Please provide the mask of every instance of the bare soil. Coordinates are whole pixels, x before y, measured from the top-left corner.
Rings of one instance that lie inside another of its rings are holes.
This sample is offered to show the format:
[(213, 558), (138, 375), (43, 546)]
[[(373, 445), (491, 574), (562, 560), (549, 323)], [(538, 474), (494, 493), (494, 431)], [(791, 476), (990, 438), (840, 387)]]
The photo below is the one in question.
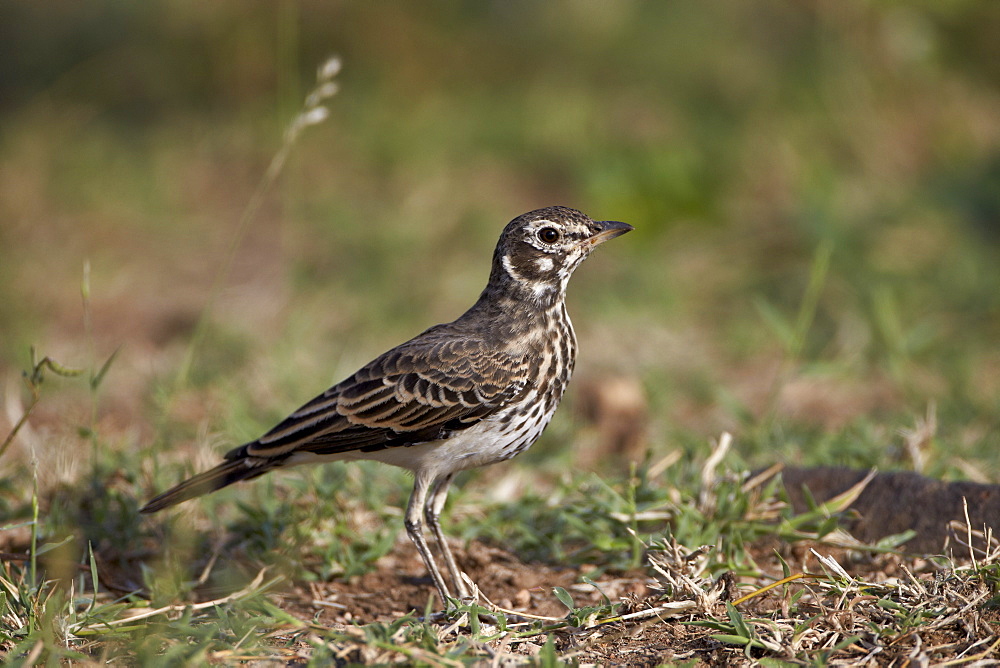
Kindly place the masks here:
[[(523, 562), (515, 555), (501, 548), (473, 542), (464, 550), (455, 545), (462, 569), (476, 581), (489, 601), (512, 613), (507, 618), (515, 625), (536, 616), (564, 619), (568, 609), (551, 593), (554, 586), (569, 590), (577, 606), (600, 605), (603, 596), (622, 603), (622, 615), (651, 608), (663, 601), (652, 576), (645, 571), (606, 574), (593, 578), (598, 588), (581, 584), (582, 569)], [(328, 628), (349, 631), (357, 625), (373, 622), (389, 623), (410, 612), (422, 618), (432, 597), (431, 610), (440, 610), (432, 584), (411, 544), (403, 536), (391, 553), (376, 562), (376, 569), (359, 577), (322, 583), (294, 583), (275, 598), (285, 611), (302, 620)], [(688, 615), (664, 620), (653, 615), (634, 622), (616, 622), (593, 629), (566, 627), (555, 630), (556, 648), (560, 655), (588, 665), (653, 666), (675, 661), (694, 661), (701, 666), (749, 665), (764, 653), (755, 650), (748, 653), (712, 638), (713, 630), (688, 623), (705, 615)], [(789, 547), (772, 538), (750, 547), (755, 561), (776, 578), (781, 577), (779, 554), (793, 571), (818, 572), (820, 568), (811, 547), (838, 560), (852, 575), (873, 583), (903, 576), (905, 570), (931, 581), (937, 568), (926, 558), (867, 554), (801, 542)], [(948, 657), (970, 646), (968, 622), (960, 621), (913, 636), (900, 636), (892, 645), (892, 651), (880, 653), (874, 665), (898, 665), (928, 646), (947, 648)], [(541, 650), (545, 636), (489, 642), (489, 650), (495, 657), (531, 655)], [(775, 590), (739, 606), (745, 616), (768, 616), (787, 604), (787, 595)], [(379, 653), (362, 643), (347, 643), (343, 649), (344, 662), (405, 661), (405, 657)], [(976, 624), (995, 625), (1000, 616), (996, 611), (976, 612)], [(442, 620), (441, 626), (457, 638), (468, 633), (468, 628), (455, 628)], [(711, 614), (717, 619), (727, 618), (722, 603)], [(848, 655), (864, 656), (861, 646), (848, 649)], [(310, 650), (303, 644), (299, 658), (305, 662)], [(742, 589), (731, 592), (738, 596), (751, 589)]]

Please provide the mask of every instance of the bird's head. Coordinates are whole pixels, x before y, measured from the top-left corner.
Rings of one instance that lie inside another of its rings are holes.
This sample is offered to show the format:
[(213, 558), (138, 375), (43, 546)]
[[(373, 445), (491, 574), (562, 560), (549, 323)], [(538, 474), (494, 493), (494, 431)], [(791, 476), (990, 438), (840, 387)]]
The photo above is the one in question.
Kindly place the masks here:
[(556, 301), (564, 295), (570, 276), (585, 258), (600, 244), (635, 229), (630, 225), (615, 221), (595, 221), (577, 210), (560, 206), (553, 206), (526, 213), (512, 220), (503, 231), (495, 251), (490, 283), (502, 285), (530, 297), (539, 302)]

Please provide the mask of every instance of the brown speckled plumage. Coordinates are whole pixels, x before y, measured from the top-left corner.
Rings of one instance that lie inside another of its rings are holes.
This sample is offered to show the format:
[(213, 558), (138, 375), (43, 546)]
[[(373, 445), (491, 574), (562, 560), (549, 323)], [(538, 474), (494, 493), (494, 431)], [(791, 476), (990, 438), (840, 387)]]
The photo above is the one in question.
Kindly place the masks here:
[(566, 284), (575, 269), (597, 245), (633, 229), (622, 222), (595, 222), (578, 211), (564, 207), (548, 207), (516, 217), (503, 231), (496, 248), (488, 284), (476, 303), (456, 321), (432, 327), (379, 357), (298, 409), (266, 434), (227, 453), (223, 464), (181, 483), (151, 500), (141, 512), (154, 512), (245, 479), (254, 478), (276, 468), (306, 463), (352, 459), (373, 459), (413, 470), (416, 484), (406, 513), (406, 527), (432, 576), (444, 604), (450, 593), (422, 534), (424, 519), (430, 526), (446, 560), (450, 579), (461, 597), (468, 593), (437, 523), (453, 475), (461, 470), (509, 459), (533, 444), (552, 417), (572, 373), (577, 343), (564, 303)]

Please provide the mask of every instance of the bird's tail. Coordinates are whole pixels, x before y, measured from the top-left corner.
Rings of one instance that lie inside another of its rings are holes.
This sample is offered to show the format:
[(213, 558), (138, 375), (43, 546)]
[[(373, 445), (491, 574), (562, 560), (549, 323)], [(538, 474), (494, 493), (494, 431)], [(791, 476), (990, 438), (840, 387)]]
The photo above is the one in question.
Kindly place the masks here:
[(212, 469), (199, 474), (158, 495), (141, 508), (139, 512), (144, 514), (153, 513), (191, 499), (217, 490), (239, 481), (256, 477), (268, 472), (272, 468), (266, 465), (250, 466), (245, 458), (228, 460)]

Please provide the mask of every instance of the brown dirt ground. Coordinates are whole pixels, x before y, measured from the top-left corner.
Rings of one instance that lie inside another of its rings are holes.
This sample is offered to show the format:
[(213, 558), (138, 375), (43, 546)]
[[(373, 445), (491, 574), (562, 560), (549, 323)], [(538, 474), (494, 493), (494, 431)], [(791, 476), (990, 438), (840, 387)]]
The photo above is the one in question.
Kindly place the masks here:
[[(434, 596), (433, 609), (440, 609), (432, 583), (414, 547), (403, 537), (389, 554), (379, 560), (374, 571), (348, 579), (322, 583), (297, 584), (279, 598), (286, 610), (303, 619), (312, 619), (325, 624), (340, 624), (356, 622), (391, 621), (409, 612), (424, 613), (430, 597)], [(562, 617), (568, 611), (551, 592), (554, 587), (561, 587), (571, 592), (577, 605), (600, 604), (602, 593), (589, 587), (579, 588), (581, 568), (558, 568), (544, 564), (523, 562), (510, 552), (475, 541), (458, 553), (462, 569), (470, 575), (488, 599), (501, 608), (550, 617)], [(638, 572), (616, 577), (601, 578), (602, 591), (613, 601), (628, 595), (643, 597), (647, 594), (645, 573)]]
[[(479, 585), (488, 601), (515, 614), (508, 615), (511, 624), (523, 621), (516, 613), (562, 620), (568, 611), (551, 590), (560, 586), (571, 594), (577, 607), (601, 604), (603, 596), (622, 604), (622, 614), (649, 609), (661, 602), (651, 570), (609, 573), (594, 578), (599, 589), (582, 583), (582, 576), (594, 569), (525, 562), (505, 548), (474, 541), (467, 545), (452, 543), (461, 568)], [(357, 632), (357, 625), (375, 622), (390, 623), (411, 612), (422, 617), (430, 600), (432, 610), (441, 610), (429, 578), (411, 542), (401, 532), (391, 552), (377, 561), (373, 570), (363, 575), (324, 582), (289, 581), (270, 593), (273, 601), (290, 615), (315, 629)], [(694, 660), (698, 665), (747, 665), (752, 661), (741, 650), (712, 639), (710, 630), (684, 622), (705, 618), (705, 613), (669, 619), (650, 617), (627, 623), (617, 622), (590, 629), (560, 628), (553, 633), (559, 654), (584, 664), (652, 666), (667, 662)], [(851, 575), (873, 584), (906, 579), (907, 571), (929, 583), (943, 573), (929, 558), (861, 552), (801, 541), (789, 544), (772, 537), (747, 547), (751, 557), (769, 578), (781, 578), (783, 559), (792, 573), (822, 571), (812, 548), (837, 560)], [(875, 665), (901, 665), (926, 648), (942, 648), (937, 657), (954, 657), (965, 650), (974, 655), (987, 647), (972, 648), (971, 640), (996, 635), (1000, 611), (977, 605), (956, 623), (896, 638), (875, 660)], [(140, 562), (156, 557), (154, 548), (123, 557), (114, 546), (104, 546), (97, 554), (102, 584), (127, 591), (138, 586)], [(272, 637), (285, 665), (303, 665), (313, 651), (300, 630), (276, 630)], [(538, 652), (546, 640), (542, 635), (518, 639), (504, 639), (485, 644), (483, 649), (497, 656), (523, 656)], [(406, 662), (407, 658), (355, 642), (345, 640), (341, 649), (344, 662)], [(769, 617), (789, 600), (778, 588), (738, 606), (746, 617)], [(28, 534), (8, 532), (2, 549), (12, 552), (26, 552)], [(443, 620), (439, 627), (445, 641), (468, 637), (468, 628), (447, 629), (452, 624)], [(744, 580), (728, 600), (769, 583), (771, 579)], [(844, 610), (833, 611), (816, 608), (811, 614), (828, 617), (845, 614)], [(714, 619), (727, 618), (721, 601), (709, 613)], [(229, 592), (202, 591), (202, 599), (219, 598)], [(789, 587), (794, 592), (810, 584), (800, 580)], [(852, 660), (864, 656), (863, 650), (849, 652)]]
[[(508, 610), (561, 619), (567, 611), (551, 592), (554, 586), (568, 590), (578, 606), (601, 604), (602, 595), (624, 603), (623, 613), (651, 608), (658, 599), (651, 576), (643, 570), (603, 575), (595, 580), (601, 591), (579, 584), (584, 569), (523, 562), (505, 549), (474, 542), (463, 550), (456, 546), (461, 568), (473, 578), (493, 603)], [(374, 571), (346, 580), (318, 583), (293, 583), (275, 597), (275, 602), (296, 618), (331, 629), (347, 630), (360, 623), (391, 622), (412, 611), (422, 617), (434, 588), (411, 544), (402, 536), (391, 553), (379, 560)], [(614, 623), (597, 629), (563, 629), (556, 631), (556, 647), (561, 656), (586, 664), (652, 666), (666, 662), (695, 660), (696, 664), (715, 666), (748, 665), (753, 661), (740, 650), (711, 639), (712, 630), (684, 623), (695, 616), (670, 619), (648, 618), (632, 624)], [(788, 546), (772, 538), (750, 548), (759, 566), (778, 578), (782, 571), (776, 555), (780, 554), (793, 571), (821, 571), (810, 547), (833, 557), (853, 575), (874, 583), (903, 575), (903, 568), (922, 577), (932, 578), (935, 568), (929, 560), (891, 555), (866, 555), (851, 551), (803, 543)], [(875, 665), (899, 665), (921, 642), (934, 647), (954, 645), (953, 653), (969, 645), (959, 625), (922, 633), (921, 641), (903, 636), (894, 643), (895, 651), (880, 654)], [(495, 655), (530, 655), (538, 652), (546, 640), (543, 636), (489, 643)], [(779, 594), (768, 593), (739, 606), (745, 616), (765, 616), (780, 608), (785, 599)], [(371, 653), (372, 649), (348, 644), (343, 649), (344, 661), (405, 661), (405, 657)], [(306, 660), (310, 654), (307, 644), (298, 644), (298, 660)], [(1000, 616), (995, 610), (984, 613), (995, 625)], [(718, 619), (726, 619), (721, 603), (712, 615)], [(461, 628), (452, 632), (456, 639), (469, 630)], [(522, 621), (511, 615), (510, 622)], [(433, 610), (439, 609), (435, 596)], [(281, 639), (287, 648), (288, 636)]]
[[(434, 610), (440, 610), (432, 584), (412, 544), (403, 537), (389, 554), (378, 561), (374, 571), (343, 581), (320, 583), (294, 584), (275, 598), (285, 611), (304, 621), (311, 621), (335, 629), (343, 629), (357, 623), (390, 622), (410, 612), (423, 615), (430, 597), (434, 597)], [(601, 590), (580, 585), (583, 568), (558, 568), (546, 564), (522, 562), (515, 554), (474, 541), (457, 555), (463, 569), (474, 580), (491, 602), (507, 610), (560, 619), (567, 613), (566, 607), (551, 593), (554, 586), (569, 590), (577, 606), (600, 605), (603, 595), (614, 601), (627, 599), (640, 609), (642, 602), (653, 595), (647, 585), (650, 579), (644, 571), (605, 575), (595, 580)], [(708, 631), (675, 622), (611, 629), (595, 640), (592, 633), (565, 632), (557, 638), (557, 650), (579, 652), (576, 658), (582, 663), (609, 665), (654, 665), (691, 656), (696, 646), (705, 651)], [(538, 637), (494, 648), (513, 655), (533, 654), (540, 650), (546, 639)], [(344, 657), (352, 661), (372, 658), (360, 653)], [(512, 614), (509, 619), (515, 623), (519, 620)]]

